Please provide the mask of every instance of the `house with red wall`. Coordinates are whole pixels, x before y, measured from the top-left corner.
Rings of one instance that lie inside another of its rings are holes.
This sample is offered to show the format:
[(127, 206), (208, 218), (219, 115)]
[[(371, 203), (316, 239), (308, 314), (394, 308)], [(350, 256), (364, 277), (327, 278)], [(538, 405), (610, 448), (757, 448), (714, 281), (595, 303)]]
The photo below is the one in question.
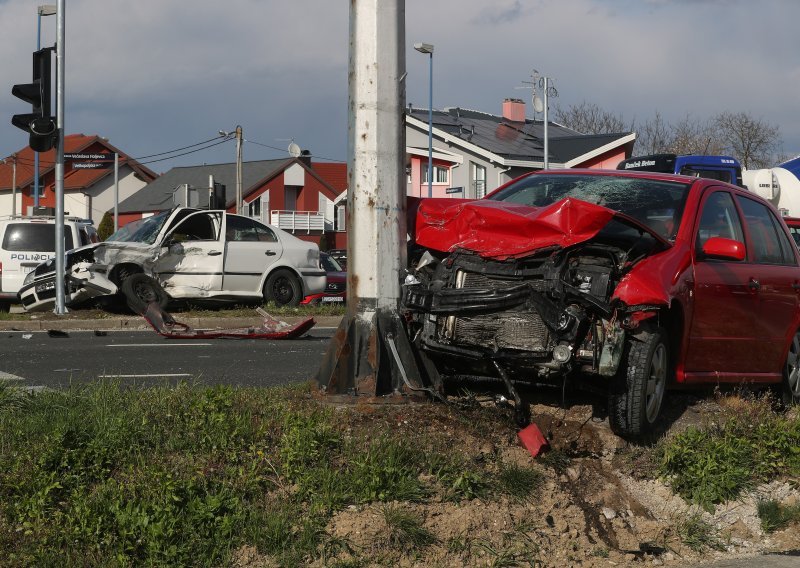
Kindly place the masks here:
[[(113, 209), (115, 197), (115, 184), (120, 200), (127, 198), (157, 178), (157, 174), (111, 144), (108, 140), (96, 135), (72, 134), (64, 137), (64, 151), (66, 155), (73, 154), (98, 157), (85, 159), (64, 159), (64, 210), (66, 214), (94, 220), (97, 225), (105, 212)], [(35, 154), (32, 149), (26, 146), (0, 162), (0, 215), (31, 215), (35, 204), (34, 185)], [(39, 154), (39, 207), (46, 211), (55, 210), (55, 149)], [(114, 157), (117, 153), (117, 184), (114, 175)]]
[[(242, 209), (240, 213), (290, 232), (299, 238), (319, 244), (324, 239), (324, 248), (344, 248), (346, 244), (343, 209), (337, 212), (344, 204), (337, 200), (345, 190), (347, 182), (347, 165), (339, 162), (326, 163), (312, 162), (308, 154), (298, 157), (246, 162), (242, 163)], [(215, 185), (224, 186), (226, 210), (233, 212), (236, 208), (236, 163), (225, 163), (173, 168), (121, 203), (119, 225), (178, 206), (208, 207), (211, 194)]]

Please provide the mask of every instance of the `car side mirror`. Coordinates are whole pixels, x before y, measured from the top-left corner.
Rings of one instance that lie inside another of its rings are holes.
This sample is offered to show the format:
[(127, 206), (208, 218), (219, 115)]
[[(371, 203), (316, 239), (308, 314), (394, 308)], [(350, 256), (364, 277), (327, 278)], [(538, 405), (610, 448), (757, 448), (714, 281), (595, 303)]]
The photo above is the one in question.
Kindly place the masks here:
[(710, 237), (704, 244), (702, 248), (703, 254), (705, 258), (736, 261), (741, 261), (745, 259), (746, 253), (744, 243), (735, 240), (722, 237)]

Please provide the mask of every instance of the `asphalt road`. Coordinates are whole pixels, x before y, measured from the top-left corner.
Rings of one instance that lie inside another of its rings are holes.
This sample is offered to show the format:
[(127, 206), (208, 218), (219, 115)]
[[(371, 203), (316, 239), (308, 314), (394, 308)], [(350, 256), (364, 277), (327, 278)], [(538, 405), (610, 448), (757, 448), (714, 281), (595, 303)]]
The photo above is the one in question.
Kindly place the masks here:
[(20, 386), (60, 388), (70, 384), (114, 377), (127, 384), (148, 386), (162, 384), (174, 384), (182, 380), (211, 385), (222, 384), (241, 386), (272, 386), (304, 381), (313, 378), (335, 329), (314, 327), (305, 337), (294, 340), (247, 340), (225, 339), (203, 340), (168, 340), (151, 331), (109, 331), (99, 336), (92, 331), (68, 331), (61, 337), (54, 337), (45, 332), (0, 331), (0, 380), (9, 380)]

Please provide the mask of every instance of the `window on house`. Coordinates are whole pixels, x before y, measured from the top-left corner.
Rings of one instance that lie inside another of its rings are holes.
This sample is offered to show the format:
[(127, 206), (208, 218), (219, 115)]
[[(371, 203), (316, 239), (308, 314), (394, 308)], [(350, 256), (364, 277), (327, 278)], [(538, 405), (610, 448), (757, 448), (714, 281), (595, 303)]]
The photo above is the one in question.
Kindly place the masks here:
[(486, 194), (486, 170), (485, 166), (473, 163), (471, 163), (471, 179), (473, 191), (476, 198), (483, 198)]
[[(434, 183), (449, 183), (449, 168), (437, 166), (433, 166), (434, 174)], [(428, 183), (428, 168), (427, 164), (423, 166), (422, 173), (423, 183)]]
[(261, 198), (260, 196), (248, 203), (248, 216), (252, 218), (261, 218)]

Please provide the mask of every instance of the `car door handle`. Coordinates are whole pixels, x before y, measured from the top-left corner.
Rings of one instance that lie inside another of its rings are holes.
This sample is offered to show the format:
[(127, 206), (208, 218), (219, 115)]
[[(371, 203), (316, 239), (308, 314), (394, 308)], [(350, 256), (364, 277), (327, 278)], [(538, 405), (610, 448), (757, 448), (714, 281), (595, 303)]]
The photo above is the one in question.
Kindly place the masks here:
[(212, 250), (207, 253), (208, 256), (217, 256), (222, 254), (221, 251)]
[(750, 278), (748, 285), (749, 288), (753, 290), (759, 290), (761, 286), (760, 282), (756, 279), (754, 278)]
[(271, 250), (267, 250), (266, 252), (265, 250), (265, 255), (270, 256), (274, 256), (277, 254), (276, 252)]

